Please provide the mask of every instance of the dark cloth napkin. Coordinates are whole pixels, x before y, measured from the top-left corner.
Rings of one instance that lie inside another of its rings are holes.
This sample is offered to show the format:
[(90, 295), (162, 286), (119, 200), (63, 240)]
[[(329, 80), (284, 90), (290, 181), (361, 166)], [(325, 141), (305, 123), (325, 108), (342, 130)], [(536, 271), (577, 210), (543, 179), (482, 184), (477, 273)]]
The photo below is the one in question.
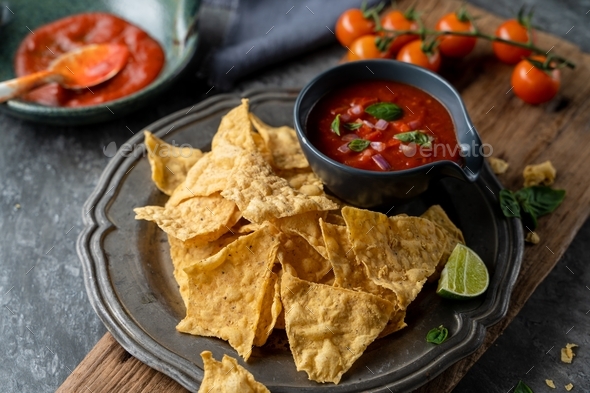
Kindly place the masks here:
[[(208, 77), (210, 82), (216, 89), (225, 90), (231, 88), (238, 79), (262, 68), (297, 56), (327, 44), (337, 42), (334, 33), (336, 20), (345, 9), (361, 7), (361, 0), (304, 0), (296, 1), (274, 0), (206, 0), (203, 6), (210, 11), (205, 15), (201, 9), (200, 24), (209, 25), (208, 32), (202, 33), (201, 37), (207, 39), (206, 35), (221, 34), (216, 38), (211, 39), (212, 43), (202, 70)], [(211, 11), (227, 13), (224, 18), (211, 16)], [(369, 0), (368, 6), (375, 4), (379, 0)]]

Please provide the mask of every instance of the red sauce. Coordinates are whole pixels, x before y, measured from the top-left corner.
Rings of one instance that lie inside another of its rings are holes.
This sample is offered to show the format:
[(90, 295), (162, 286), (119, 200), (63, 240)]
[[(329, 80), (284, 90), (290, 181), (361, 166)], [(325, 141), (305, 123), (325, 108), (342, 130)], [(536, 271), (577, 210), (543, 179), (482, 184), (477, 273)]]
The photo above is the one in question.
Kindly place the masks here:
[[(311, 141), (322, 153), (343, 164), (360, 169), (379, 171), (400, 170), (412, 168), (443, 160), (453, 161), (460, 164), (462, 160), (453, 122), (446, 108), (436, 99), (429, 94), (413, 86), (397, 82), (381, 80), (374, 80), (354, 83), (334, 90), (321, 98), (311, 111), (307, 123), (307, 134)], [(395, 119), (382, 119), (388, 115), (377, 117), (372, 115), (370, 106), (380, 104), (372, 107), (387, 107), (389, 115), (397, 111)], [(337, 122), (341, 123), (337, 127), (340, 137), (334, 129)]]
[(53, 83), (37, 89), (24, 96), (25, 100), (32, 101), (45, 105), (53, 106), (76, 107), (94, 105), (117, 99), (135, 92), (150, 84), (158, 75), (163, 67), (165, 56), (159, 44), (144, 31), (120, 18), (106, 13), (85, 13), (64, 18), (43, 26), (35, 30), (24, 39), (16, 53), (15, 62), (15, 71), (17, 76), (22, 76), (46, 69), (53, 60), (60, 55), (85, 45), (107, 43), (116, 43), (126, 45), (130, 51), (127, 63), (123, 69), (111, 79), (93, 87), (79, 90), (69, 90)]

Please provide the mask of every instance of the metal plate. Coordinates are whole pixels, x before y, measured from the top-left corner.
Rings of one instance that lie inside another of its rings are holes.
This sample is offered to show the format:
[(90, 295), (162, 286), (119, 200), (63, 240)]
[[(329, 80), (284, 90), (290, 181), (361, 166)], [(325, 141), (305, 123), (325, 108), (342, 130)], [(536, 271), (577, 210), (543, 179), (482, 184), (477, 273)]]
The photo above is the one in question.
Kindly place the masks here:
[[(409, 391), (427, 382), (457, 361), (473, 352), (483, 343), (486, 327), (498, 322), (506, 313), (512, 288), (519, 271), (523, 249), (523, 235), (519, 220), (503, 218), (496, 198), (501, 187), (487, 166), (475, 184), (448, 179), (432, 184), (429, 191), (406, 205), (392, 207), (390, 214), (405, 212), (417, 216), (433, 203), (441, 204), (451, 218), (463, 231), (467, 244), (483, 258), (490, 272), (490, 287), (483, 297), (465, 302), (449, 301), (436, 296), (434, 284), (427, 286), (410, 306), (406, 320), (408, 327), (371, 345), (343, 377), (339, 385), (310, 382), (305, 372), (297, 372), (283, 331), (275, 331), (266, 346), (255, 349), (247, 365), (228, 344), (221, 340), (177, 333), (175, 326), (184, 316), (185, 310), (174, 280), (166, 235), (152, 223), (134, 220), (133, 207), (148, 205), (163, 205), (167, 199), (151, 182), (149, 165), (143, 144), (143, 135), (138, 134), (127, 142), (134, 148), (125, 157), (120, 150), (105, 170), (96, 189), (87, 202), (83, 212), (86, 226), (78, 240), (78, 251), (84, 267), (86, 288), (93, 307), (118, 342), (133, 355), (146, 364), (168, 375), (190, 390), (196, 391), (203, 376), (200, 352), (209, 349), (218, 360), (225, 353), (234, 357), (273, 392), (356, 392), (361, 390), (370, 392)], [(178, 111), (146, 128), (169, 142), (185, 143), (207, 150), (222, 116), (239, 103), (240, 96), (219, 94), (189, 110)], [(286, 90), (245, 92), (250, 99), (251, 110), (270, 125), (292, 125), (292, 109), (298, 91)], [(430, 329), (442, 324), (449, 328), (450, 338), (440, 346), (425, 343), (425, 336)]]

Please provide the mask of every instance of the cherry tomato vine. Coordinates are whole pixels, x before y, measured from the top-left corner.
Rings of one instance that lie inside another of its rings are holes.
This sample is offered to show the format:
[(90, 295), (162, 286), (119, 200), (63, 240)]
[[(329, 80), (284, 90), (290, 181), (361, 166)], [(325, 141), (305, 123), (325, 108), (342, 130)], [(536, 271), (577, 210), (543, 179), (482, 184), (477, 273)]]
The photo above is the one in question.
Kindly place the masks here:
[(522, 8), (516, 17), (501, 24), (493, 35), (480, 31), (475, 23), (477, 18), (470, 15), (463, 5), (457, 11), (444, 15), (438, 20), (435, 29), (425, 27), (418, 12), (412, 7), (406, 11), (390, 10), (380, 16), (385, 7), (383, 3), (374, 7), (348, 10), (341, 15), (336, 25), (336, 35), (341, 44), (349, 50), (347, 57), (349, 61), (372, 58), (394, 58), (424, 67), (436, 72), (440, 66), (442, 57), (464, 57), (470, 53), (479, 39), (490, 41), (495, 55), (501, 61), (508, 64), (516, 64), (511, 79), (515, 94), (527, 103), (536, 104), (548, 101), (556, 95), (559, 87), (560, 68), (575, 68), (575, 63), (537, 45), (532, 19), (533, 13)]

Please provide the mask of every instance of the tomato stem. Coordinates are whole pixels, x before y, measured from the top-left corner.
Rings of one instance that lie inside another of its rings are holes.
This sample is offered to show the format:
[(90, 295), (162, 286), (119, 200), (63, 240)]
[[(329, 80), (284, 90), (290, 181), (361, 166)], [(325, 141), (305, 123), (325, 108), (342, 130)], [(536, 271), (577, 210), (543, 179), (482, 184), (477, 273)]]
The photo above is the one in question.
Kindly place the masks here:
[[(480, 38), (492, 41), (503, 43), (522, 48), (528, 49), (537, 54), (548, 55), (546, 54), (550, 51), (536, 46), (530, 41), (525, 43), (521, 42), (504, 39), (496, 36), (483, 33), (478, 30), (468, 32), (446, 31), (440, 31), (425, 29), (423, 27), (417, 30), (390, 30), (379, 26), (378, 30), (392, 36), (392, 38), (403, 35), (420, 35), (421, 37), (430, 36), (440, 36), (449, 35)], [(551, 59), (572, 69), (576, 68), (574, 63), (563, 57), (555, 55), (551, 55)]]

